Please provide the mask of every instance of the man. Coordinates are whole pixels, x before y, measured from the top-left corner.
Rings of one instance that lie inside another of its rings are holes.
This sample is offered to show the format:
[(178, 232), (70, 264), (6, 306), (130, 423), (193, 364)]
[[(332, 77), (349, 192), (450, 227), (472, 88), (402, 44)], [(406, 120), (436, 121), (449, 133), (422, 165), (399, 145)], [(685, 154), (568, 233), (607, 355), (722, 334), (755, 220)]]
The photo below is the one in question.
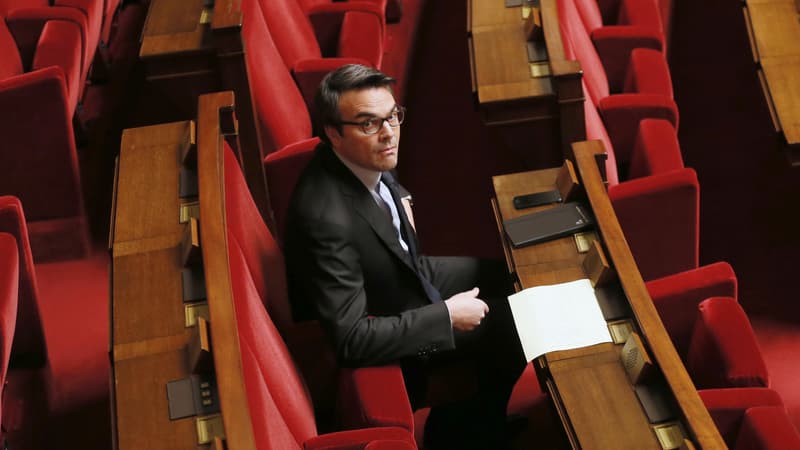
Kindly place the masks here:
[[(425, 393), (427, 376), (435, 366), (455, 360), (475, 361), (479, 386), (478, 393), (457, 404), (433, 408), (426, 427), (426, 447), (447, 448), (501, 448), (503, 437), (506, 405), (513, 385), (526, 365), (507, 302), (507, 277), (503, 265), (466, 257), (426, 257), (419, 253), (416, 237), (400, 200), (400, 188), (390, 173), (398, 163), (400, 128), (406, 111), (396, 103), (391, 90), (393, 79), (373, 69), (349, 64), (325, 76), (314, 101), (321, 143), (299, 181), (291, 199), (286, 230), (286, 252), (291, 296), (296, 316), (308, 318), (313, 312), (332, 338), (339, 363), (348, 366), (367, 366), (400, 361), (413, 406), (417, 406)], [(489, 297), (500, 300), (489, 306)]]

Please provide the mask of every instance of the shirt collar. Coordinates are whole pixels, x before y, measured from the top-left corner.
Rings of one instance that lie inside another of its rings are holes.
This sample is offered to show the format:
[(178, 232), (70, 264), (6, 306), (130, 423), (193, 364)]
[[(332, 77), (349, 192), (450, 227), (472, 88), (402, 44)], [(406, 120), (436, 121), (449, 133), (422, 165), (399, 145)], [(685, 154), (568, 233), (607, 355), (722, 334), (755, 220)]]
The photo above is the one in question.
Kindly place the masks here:
[(370, 191), (374, 191), (379, 184), (382, 172), (366, 169), (351, 162), (341, 155), (333, 148), (333, 152), (339, 159), (362, 183)]

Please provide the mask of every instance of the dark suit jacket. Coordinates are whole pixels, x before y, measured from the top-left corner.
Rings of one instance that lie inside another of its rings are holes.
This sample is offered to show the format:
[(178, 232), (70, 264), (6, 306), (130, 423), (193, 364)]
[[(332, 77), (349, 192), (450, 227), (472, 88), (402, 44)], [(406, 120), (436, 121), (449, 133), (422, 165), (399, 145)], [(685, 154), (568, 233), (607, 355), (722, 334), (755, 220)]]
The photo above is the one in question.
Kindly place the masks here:
[(388, 215), (377, 204), (362, 182), (344, 165), (326, 144), (321, 144), (299, 180), (292, 197), (287, 220), (285, 247), (292, 305), (297, 319), (319, 318), (332, 339), (340, 364), (356, 366), (376, 365), (415, 355), (424, 356), (430, 353), (454, 348), (453, 332), (446, 307), (424, 284), (431, 284), (415, 269), (424, 257), (418, 257), (416, 237), (399, 201), (396, 184), (390, 174), (384, 174), (383, 179), (392, 192), (401, 219), (404, 241), (410, 246), (410, 254), (402, 250)]

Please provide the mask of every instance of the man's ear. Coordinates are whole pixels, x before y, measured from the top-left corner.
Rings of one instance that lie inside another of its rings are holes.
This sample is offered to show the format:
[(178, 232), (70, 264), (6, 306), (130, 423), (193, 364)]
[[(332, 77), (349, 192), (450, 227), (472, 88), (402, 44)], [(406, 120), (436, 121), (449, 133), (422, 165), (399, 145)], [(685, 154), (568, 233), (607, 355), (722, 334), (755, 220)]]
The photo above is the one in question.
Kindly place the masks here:
[(329, 140), (334, 148), (338, 148), (341, 140), (342, 136), (339, 130), (333, 126), (329, 125), (324, 127), (324, 131)]

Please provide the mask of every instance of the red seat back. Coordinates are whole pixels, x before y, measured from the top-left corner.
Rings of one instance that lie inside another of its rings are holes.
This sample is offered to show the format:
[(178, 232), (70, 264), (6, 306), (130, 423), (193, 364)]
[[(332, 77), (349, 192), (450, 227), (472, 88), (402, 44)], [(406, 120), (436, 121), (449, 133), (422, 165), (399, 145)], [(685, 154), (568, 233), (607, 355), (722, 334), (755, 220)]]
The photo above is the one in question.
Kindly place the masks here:
[(228, 147), (225, 152), (225, 204), (229, 251), (241, 254), (244, 262), (242, 270), (246, 272), (265, 308), (280, 330), (285, 331), (292, 323), (287, 290), (284, 258), (277, 243), (266, 226), (252, 198), (233, 152)]
[(600, 100), (610, 95), (608, 81), (605, 70), (573, 0), (558, 0), (559, 21), (565, 48), (566, 59), (573, 60), (577, 59), (581, 65), (588, 93), (594, 104), (598, 104)]
[[(283, 259), (276, 243), (262, 221), (252, 200), (234, 155), (230, 148), (226, 148), (224, 163), (226, 217), (229, 265), (243, 367), (251, 417), (258, 447), (264, 449), (284, 449), (301, 448), (301, 444), (317, 434), (312, 402), (284, 341), (270, 316), (287, 312), (279, 307), (288, 305)], [(290, 316), (283, 319), (290, 321)]]
[(768, 387), (769, 377), (766, 365), (756, 340), (755, 334), (743, 309), (737, 301), (729, 297), (712, 297), (701, 302), (697, 308), (697, 317), (685, 362), (688, 370), (697, 388), (738, 387)]
[(8, 29), (5, 20), (0, 20), (0, 80), (22, 74), (24, 70), (16, 42)]
[(43, 363), (47, 356), (38, 302), (38, 292), (35, 269), (31, 252), (29, 239), (21, 203), (17, 198), (10, 196), (0, 196), (0, 232), (8, 233), (15, 237), (18, 249), (19, 272), (18, 301), (16, 320), (17, 325), (12, 348), (12, 359), (24, 365), (38, 365)]
[(280, 55), (267, 26), (258, 0), (242, 0), (243, 18), (243, 39), (247, 48), (258, 50), (246, 52), (250, 88), (256, 111), (256, 117), (259, 129), (262, 150), (265, 155), (301, 140), (310, 138), (312, 134), (311, 119), (304, 101), (297, 86), (283, 63)]
[(264, 169), (267, 181), (270, 198), (270, 202), (273, 212), (277, 235), (279, 239), (283, 239), (286, 216), (294, 189), (301, 174), (313, 156), (316, 145), (320, 142), (318, 138), (312, 138), (284, 148), (267, 156), (264, 161)]
[(291, 70), (297, 62), (306, 59), (320, 58), (322, 54), (310, 21), (297, 0), (257, 0), (260, 4), (265, 20), (286, 68)]
[[(5, 386), (6, 378), (14, 334), (17, 314), (19, 275), (19, 258), (17, 242), (12, 234), (0, 232), (0, 386)], [(2, 418), (2, 411), (0, 411), (0, 418)]]

